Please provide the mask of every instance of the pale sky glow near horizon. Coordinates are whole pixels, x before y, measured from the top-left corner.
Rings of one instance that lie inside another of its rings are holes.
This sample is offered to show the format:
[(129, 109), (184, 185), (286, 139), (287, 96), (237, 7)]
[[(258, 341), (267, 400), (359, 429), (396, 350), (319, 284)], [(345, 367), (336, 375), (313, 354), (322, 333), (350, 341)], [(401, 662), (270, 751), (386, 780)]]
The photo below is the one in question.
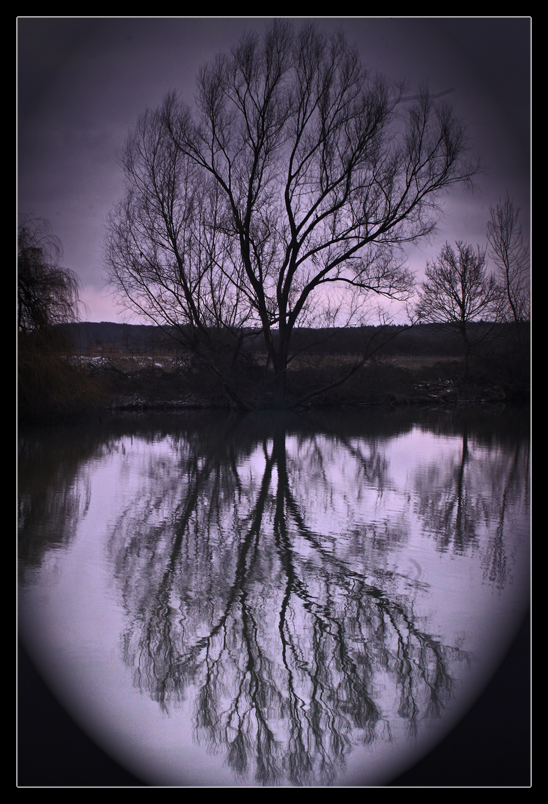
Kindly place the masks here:
[[(166, 93), (175, 89), (191, 103), (198, 69), (220, 52), (234, 46), (246, 29), (263, 30), (273, 17), (18, 17), (17, 22), (17, 212), (47, 219), (63, 247), (63, 265), (75, 271), (82, 285), (83, 321), (130, 321), (116, 308), (106, 290), (102, 256), (106, 217), (123, 195), (123, 176), (116, 157), (142, 112), (160, 105)], [(528, 241), (530, 232), (531, 164), (531, 17), (374, 17), (313, 17), (319, 28), (342, 29), (359, 50), (366, 66), (392, 79), (408, 81), (410, 94), (426, 80), (434, 93), (444, 93), (469, 126), (471, 145), (481, 159), (485, 171), (478, 177), (474, 194), (460, 189), (446, 197), (440, 226), (432, 241), (408, 249), (409, 264), (419, 279), (427, 261), (436, 257), (444, 243), (459, 240), (485, 248), (489, 208), (508, 192), (520, 210), (520, 219)], [(294, 18), (296, 26), (309, 18)]]

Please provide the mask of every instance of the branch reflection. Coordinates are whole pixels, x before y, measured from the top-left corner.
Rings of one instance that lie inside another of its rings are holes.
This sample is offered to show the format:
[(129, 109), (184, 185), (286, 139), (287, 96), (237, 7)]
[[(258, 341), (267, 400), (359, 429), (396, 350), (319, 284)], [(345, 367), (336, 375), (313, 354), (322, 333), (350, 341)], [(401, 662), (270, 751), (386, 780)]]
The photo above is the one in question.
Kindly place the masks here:
[[(503, 444), (491, 443), (488, 448), (480, 440), (470, 439), (468, 429), (464, 423), (460, 436), (461, 441), (460, 454), (449, 460), (429, 463), (416, 475), (414, 487), (418, 500), (417, 511), (425, 525), (425, 532), (432, 534), (438, 550), (462, 554), (471, 550), (482, 551), (483, 578), (501, 590), (507, 583), (511, 572), (511, 561), (507, 551), (515, 549), (516, 535), (515, 517), (520, 514), (527, 521), (528, 498), (523, 492), (527, 485), (530, 459), (528, 447), (521, 441)], [(483, 535), (488, 535), (487, 546), (482, 546)]]
[[(127, 616), (123, 642), (124, 659), (133, 670), (135, 684), (166, 709), (187, 698), (194, 701), (194, 737), (213, 751), (223, 752), (231, 769), (261, 784), (331, 784), (354, 745), (390, 737), (392, 725), (385, 713), (396, 699), (398, 714), (413, 734), (421, 718), (437, 716), (452, 693), (454, 663), (468, 659), (460, 647), (442, 644), (415, 614), (415, 600), (422, 588), (407, 579), (404, 591), (397, 573), (370, 560), (371, 542), (378, 537), (378, 499), (390, 491), (391, 483), (381, 441), (359, 439), (359, 443), (341, 434), (307, 433), (282, 416), (264, 422), (257, 416), (232, 422), (221, 434), (196, 430), (191, 437), (174, 438), (171, 451), (151, 452), (148, 470), (138, 494), (115, 525), (109, 547)], [(459, 540), (470, 538), (462, 474), (466, 465), (464, 451), (454, 492)], [(405, 521), (392, 522), (387, 514), (384, 525), (387, 545), (406, 540)], [(437, 508), (424, 496), (423, 513), (435, 517)]]

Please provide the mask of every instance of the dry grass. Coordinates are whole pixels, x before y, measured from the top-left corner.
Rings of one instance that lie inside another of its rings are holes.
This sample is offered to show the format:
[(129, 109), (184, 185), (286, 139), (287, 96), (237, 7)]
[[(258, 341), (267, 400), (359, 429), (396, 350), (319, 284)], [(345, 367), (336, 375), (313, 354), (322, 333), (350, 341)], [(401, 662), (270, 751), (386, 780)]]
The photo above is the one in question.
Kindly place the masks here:
[[(468, 383), (462, 384), (462, 358), (450, 356), (404, 355), (372, 359), (352, 374), (349, 380), (339, 384), (338, 380), (359, 361), (358, 355), (340, 355), (318, 356), (302, 354), (291, 361), (287, 378), (287, 401), (291, 404), (307, 400), (306, 404), (342, 407), (414, 404), (458, 403), (476, 398), (484, 400), (527, 396), (525, 392), (502, 379), (501, 369), (491, 361), (479, 363)], [(150, 407), (175, 406), (225, 406), (228, 398), (215, 373), (193, 362), (166, 354), (141, 355), (117, 352), (76, 355), (66, 361), (93, 383), (99, 383), (106, 393), (109, 409), (130, 403)], [(263, 355), (255, 355), (253, 362), (239, 365), (235, 384), (240, 400), (261, 407), (275, 403), (273, 373), (264, 371), (267, 358)]]
[(167, 355), (135, 355), (120, 353), (103, 355), (79, 355), (70, 357), (71, 363), (83, 367), (102, 369), (110, 368), (128, 375), (144, 370), (153, 368), (170, 373), (180, 371), (188, 366), (188, 360)]
[(445, 364), (457, 368), (462, 364), (462, 358), (453, 356), (395, 356), (397, 357), (385, 358), (378, 361), (380, 365), (388, 365), (406, 369), (413, 371), (419, 371), (425, 369), (429, 369), (440, 364)]
[[(151, 368), (159, 369), (170, 373), (185, 369), (189, 364), (189, 359), (166, 354), (145, 355), (117, 352), (75, 355), (69, 359), (75, 364), (93, 366), (100, 368), (110, 367), (127, 374)], [(295, 371), (311, 369), (320, 370), (335, 369), (339, 367), (351, 367), (361, 359), (360, 355), (352, 354), (348, 355), (297, 355), (289, 362), (288, 371)], [(455, 366), (462, 362), (461, 357), (445, 356), (413, 356), (404, 355), (391, 357), (373, 358), (363, 365), (381, 365), (402, 368), (413, 371), (427, 369), (439, 363), (446, 363)], [(262, 368), (266, 365), (266, 354), (254, 354), (254, 362)]]

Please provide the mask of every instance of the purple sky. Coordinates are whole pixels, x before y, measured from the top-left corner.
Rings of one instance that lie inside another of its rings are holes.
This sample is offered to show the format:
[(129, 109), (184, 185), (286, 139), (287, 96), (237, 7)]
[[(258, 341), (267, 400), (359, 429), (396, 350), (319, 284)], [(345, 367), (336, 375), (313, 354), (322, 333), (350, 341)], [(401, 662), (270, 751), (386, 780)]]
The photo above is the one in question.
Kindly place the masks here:
[[(192, 99), (197, 69), (221, 50), (229, 50), (246, 28), (264, 28), (272, 18), (200, 17), (101, 18), (19, 17), (18, 24), (18, 211), (48, 219), (64, 250), (63, 264), (77, 272), (83, 287), (82, 297), (88, 307), (82, 318), (92, 321), (125, 321), (104, 290), (105, 278), (101, 259), (105, 217), (123, 194), (123, 178), (115, 156), (143, 110), (158, 107), (167, 91), (174, 89)], [(409, 250), (409, 263), (419, 278), (427, 260), (435, 257), (446, 240), (485, 246), (489, 207), (508, 191), (520, 209), (525, 234), (530, 235), (530, 59), (531, 21), (529, 17), (412, 18), (316, 18), (320, 27), (343, 28), (350, 42), (358, 45), (365, 65), (392, 78), (408, 80), (411, 92), (426, 78), (433, 92), (451, 91), (447, 96), (467, 122), (473, 143), (487, 172), (478, 179), (475, 194), (458, 191), (448, 196), (438, 233), (431, 243)]]

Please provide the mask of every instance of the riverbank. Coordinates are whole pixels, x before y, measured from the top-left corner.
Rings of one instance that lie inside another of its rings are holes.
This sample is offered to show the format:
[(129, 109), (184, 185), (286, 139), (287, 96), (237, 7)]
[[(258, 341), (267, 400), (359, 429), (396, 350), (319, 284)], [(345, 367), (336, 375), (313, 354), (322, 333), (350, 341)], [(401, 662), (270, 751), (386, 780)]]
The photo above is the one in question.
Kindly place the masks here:
[[(435, 406), (529, 404), (529, 366), (492, 359), (472, 362), (467, 378), (463, 379), (463, 366), (460, 358), (404, 356), (371, 361), (359, 368), (344, 384), (337, 381), (352, 366), (351, 358), (333, 356), (327, 360), (304, 360), (291, 364), (287, 378), (287, 394), (282, 405), (274, 398), (265, 379), (265, 367), (257, 362), (250, 363), (238, 378), (237, 389), (249, 409), (267, 409), (283, 407), (298, 409), (383, 407), (388, 409), (400, 406)], [(20, 363), (19, 392), (19, 421), (38, 423), (102, 415), (107, 412), (201, 409), (226, 409), (235, 407), (216, 376), (195, 365), (160, 356), (142, 361), (127, 356), (50, 359), (48, 370), (44, 370), (45, 362), (33, 363), (33, 371)]]
[[(528, 403), (529, 389), (524, 377), (518, 384), (516, 377), (506, 376), (496, 365), (478, 364), (473, 366), (466, 381), (462, 375), (462, 362), (457, 358), (395, 358), (371, 363), (359, 369), (348, 381), (317, 394), (299, 405), (299, 401), (316, 388), (320, 388), (337, 378), (337, 370), (333, 367), (302, 365), (291, 370), (288, 382), (288, 406), (307, 407), (364, 407), (373, 406), (390, 407), (406, 405), (435, 406), (448, 406), (472, 404)], [(172, 410), (190, 408), (230, 408), (230, 402), (219, 386), (200, 373), (157, 364), (141, 367), (133, 371), (124, 371), (111, 363), (93, 367), (92, 374), (105, 384), (104, 406), (110, 410)], [(275, 401), (258, 380), (255, 388), (246, 387), (246, 397), (253, 400), (252, 406), (261, 408), (276, 407)]]

